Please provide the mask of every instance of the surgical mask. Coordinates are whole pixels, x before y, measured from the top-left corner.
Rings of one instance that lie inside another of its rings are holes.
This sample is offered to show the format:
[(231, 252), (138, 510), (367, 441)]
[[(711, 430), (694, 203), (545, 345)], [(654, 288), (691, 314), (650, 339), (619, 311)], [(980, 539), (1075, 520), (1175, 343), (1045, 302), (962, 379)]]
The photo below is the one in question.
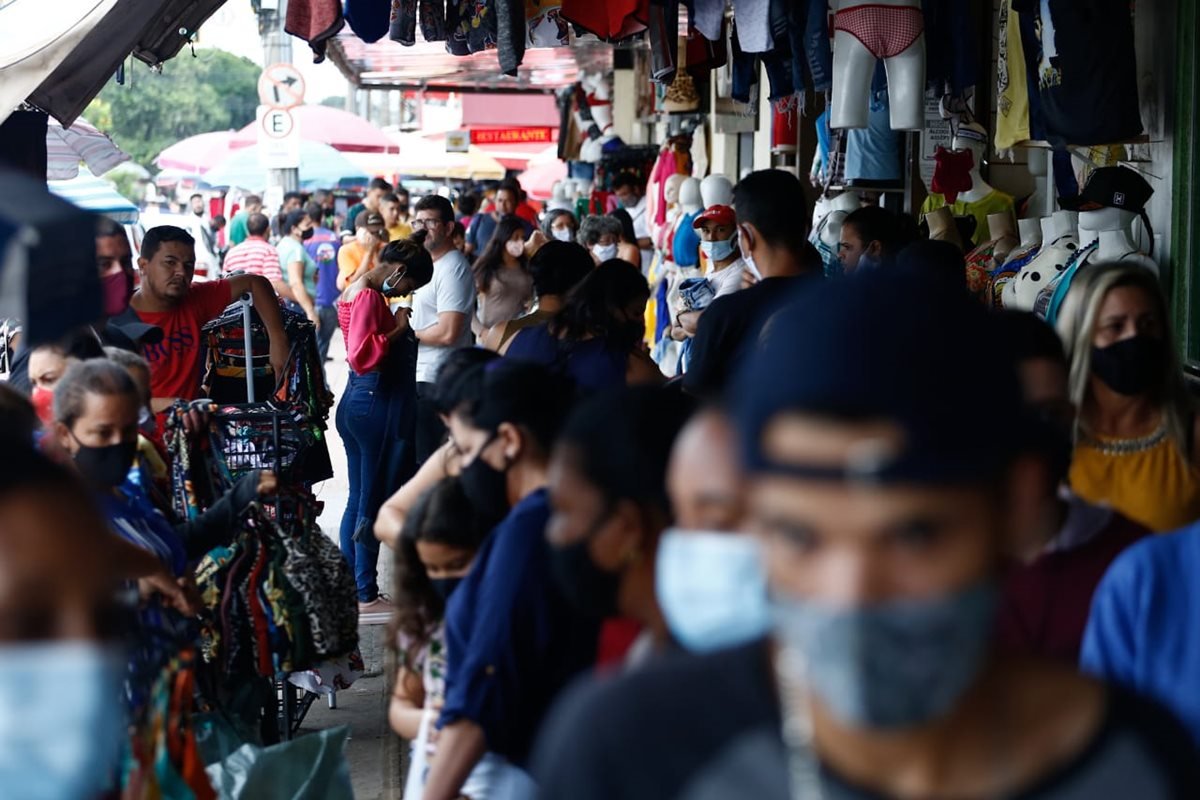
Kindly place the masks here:
[(513, 240), (506, 242), (506, 250), (509, 255), (515, 258), (518, 258), (524, 254), (524, 243)]
[(94, 447), (80, 444), (79, 449), (74, 455), (75, 463), (88, 482), (95, 487), (102, 489), (110, 489), (123, 485), (132, 467), (136, 453), (137, 440), (102, 447)]
[(599, 569), (590, 556), (590, 543), (595, 533), (607, 518), (607, 511), (583, 538), (569, 545), (551, 547), (551, 565), (553, 574), (559, 588), (569, 601), (579, 612), (595, 619), (603, 619), (617, 615), (620, 574)]
[(48, 425), (54, 421), (53, 408), (53, 401), (54, 393), (52, 389), (40, 386), (35, 386), (31, 392), (31, 402), (39, 419), (44, 425)]
[(1119, 394), (1126, 396), (1140, 395), (1154, 388), (1161, 382), (1166, 370), (1166, 344), (1160, 339), (1144, 335), (1138, 335), (1118, 342), (1103, 348), (1092, 348), (1092, 370), (1103, 383)]
[(383, 281), (382, 288), (382, 292), (386, 295), (395, 291), (400, 283), (406, 275), (406, 269), (400, 269)]
[(947, 715), (973, 684), (984, 665), (991, 640), (997, 592), (991, 583), (982, 582), (930, 599), (896, 600), (869, 605), (830, 607), (814, 601), (777, 597), (771, 601), (775, 633), (781, 644), (804, 660), (809, 688), (835, 717), (846, 725), (874, 729), (894, 729), (918, 726)]
[(735, 240), (731, 237), (730, 239), (705, 242), (705, 241), (700, 242), (700, 249), (709, 260), (715, 262), (719, 262), (728, 259), (733, 255), (735, 248)]
[(308, 228), (301, 232), (301, 240), (306, 241), (312, 238), (316, 230), (312, 228)]
[(95, 642), (55, 641), (51, 642), (10, 644), (0, 647), (0, 781), (6, 796), (33, 800), (99, 797), (114, 785), (120, 758), (125, 717), (122, 699), (123, 662), (117, 653)]
[(507, 515), (510, 508), (508, 497), (506, 473), (492, 467), (479, 455), (461, 472), (460, 479), (464, 492), (474, 508), (477, 512), (490, 518), (501, 518)]
[(463, 576), (440, 578), (436, 579), (430, 578), (430, 583), (435, 593), (439, 595), (443, 602), (447, 602), (455, 590), (462, 583)]
[(123, 270), (101, 278), (101, 293), (103, 314), (107, 317), (114, 317), (125, 311), (128, 306), (129, 299), (132, 294), (132, 277)]
[(761, 553), (757, 540), (748, 535), (729, 532), (690, 531), (671, 529), (662, 534), (657, 552), (655, 586), (658, 601), (671, 634), (683, 647), (692, 652), (703, 653), (747, 642), (762, 637), (770, 630), (771, 614)]
[(615, 258), (618, 252), (618, 247), (616, 244), (604, 245), (596, 244), (591, 248), (594, 255), (602, 262)]
[(571, 242), (574, 238), (574, 234), (570, 228), (553, 228), (551, 231), (553, 238), (559, 241), (566, 242)]

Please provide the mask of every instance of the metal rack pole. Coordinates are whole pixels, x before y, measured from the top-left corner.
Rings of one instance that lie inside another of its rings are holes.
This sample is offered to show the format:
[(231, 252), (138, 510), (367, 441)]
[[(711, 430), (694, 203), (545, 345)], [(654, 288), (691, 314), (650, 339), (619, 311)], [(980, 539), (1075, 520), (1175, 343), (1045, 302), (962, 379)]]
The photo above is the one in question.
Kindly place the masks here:
[(251, 309), (253, 303), (252, 295), (247, 292), (239, 299), (242, 309), (244, 335), (245, 361), (247, 396), (247, 403), (256, 403), (253, 364), (252, 320)]

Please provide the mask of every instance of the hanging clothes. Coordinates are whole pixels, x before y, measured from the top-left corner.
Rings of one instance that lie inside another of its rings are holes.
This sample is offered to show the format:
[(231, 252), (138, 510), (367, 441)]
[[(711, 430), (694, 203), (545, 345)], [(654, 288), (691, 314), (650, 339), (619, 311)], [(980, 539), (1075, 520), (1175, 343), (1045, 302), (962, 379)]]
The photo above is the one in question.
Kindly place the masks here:
[(890, 105), (888, 93), (884, 91), (872, 94), (869, 103), (868, 127), (861, 129), (851, 129), (847, 131), (847, 139), (845, 163), (845, 180), (847, 184), (858, 182), (875, 184), (902, 181), (903, 175), (904, 132), (892, 130), (890, 122)]
[(998, 36), (997, 85), (997, 123), (995, 135), (995, 145), (998, 150), (1008, 150), (1018, 143), (1031, 138), (1030, 127), (1029, 90), (1018, 12), (1012, 8), (1010, 0), (1001, 0), (998, 12), (999, 31)]
[(922, 216), (940, 207), (949, 207), (956, 217), (971, 216), (976, 220), (976, 227), (972, 238), (973, 246), (992, 239), (987, 219), (988, 215), (999, 213), (1013, 213), (1015, 202), (1012, 196), (997, 190), (993, 190), (975, 202), (969, 202), (959, 197), (954, 203), (947, 203), (947, 198), (941, 194), (933, 193), (928, 195), (921, 209)]
[(321, 63), (325, 60), (328, 41), (338, 34), (345, 25), (345, 19), (341, 0), (292, 0), (287, 5), (285, 24), (285, 32), (309, 43), (312, 50), (314, 63)]
[(345, 0), (345, 21), (357, 37), (369, 44), (378, 41), (388, 34), (390, 25), (391, 0)]
[(527, 47), (534, 48), (566, 46), (570, 45), (569, 26), (562, 13), (561, 1), (557, 0), (525, 0), (525, 13), (528, 32)]
[(499, 68), (502, 74), (516, 77), (518, 68), (523, 60), (527, 42), (528, 31), (526, 21), (525, 0), (494, 0), (496, 20), (496, 42)]
[(979, 82), (977, 38), (971, 26), (972, 4), (959, 0), (922, 0), (926, 45), (926, 84), (939, 96), (946, 93), (957, 96), (963, 96)]

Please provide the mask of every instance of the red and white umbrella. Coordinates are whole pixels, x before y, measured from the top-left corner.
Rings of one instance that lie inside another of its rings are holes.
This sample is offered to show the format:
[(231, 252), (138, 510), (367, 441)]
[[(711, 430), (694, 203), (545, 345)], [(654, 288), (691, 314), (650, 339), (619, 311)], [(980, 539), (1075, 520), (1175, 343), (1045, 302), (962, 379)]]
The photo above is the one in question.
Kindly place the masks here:
[(232, 142), (236, 134), (234, 130), (203, 133), (186, 138), (163, 150), (154, 160), (155, 165), (164, 170), (175, 170), (182, 174), (201, 175), (213, 166), (225, 159), (233, 149)]
[[(382, 153), (396, 151), (397, 147), (385, 133), (373, 124), (360, 116), (336, 108), (320, 105), (304, 105), (291, 109), (302, 140), (324, 144), (342, 152)], [(254, 145), (258, 142), (257, 123), (251, 123), (237, 132), (230, 143), (234, 149)]]
[(101, 175), (119, 164), (130, 160), (130, 156), (124, 152), (106, 135), (82, 118), (78, 118), (71, 126), (64, 128), (55, 118), (50, 118), (47, 127), (47, 180), (69, 180), (78, 177), (80, 161), (84, 162), (93, 175)]

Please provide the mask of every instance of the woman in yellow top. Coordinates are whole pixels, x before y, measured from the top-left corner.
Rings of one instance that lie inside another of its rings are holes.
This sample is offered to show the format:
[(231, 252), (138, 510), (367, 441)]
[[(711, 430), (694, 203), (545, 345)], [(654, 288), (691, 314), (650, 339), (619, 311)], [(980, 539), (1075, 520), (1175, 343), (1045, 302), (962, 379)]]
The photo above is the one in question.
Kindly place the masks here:
[(1159, 533), (1180, 528), (1200, 518), (1200, 468), (1197, 419), (1185, 387), (1176, 350), (1168, 325), (1167, 303), (1155, 275), (1138, 265), (1111, 263), (1091, 268), (1068, 298), (1059, 326), (1071, 365), (1070, 378), (1072, 400), (1078, 410), (1075, 451), (1069, 479), (1073, 491), (1088, 501), (1108, 505)]

